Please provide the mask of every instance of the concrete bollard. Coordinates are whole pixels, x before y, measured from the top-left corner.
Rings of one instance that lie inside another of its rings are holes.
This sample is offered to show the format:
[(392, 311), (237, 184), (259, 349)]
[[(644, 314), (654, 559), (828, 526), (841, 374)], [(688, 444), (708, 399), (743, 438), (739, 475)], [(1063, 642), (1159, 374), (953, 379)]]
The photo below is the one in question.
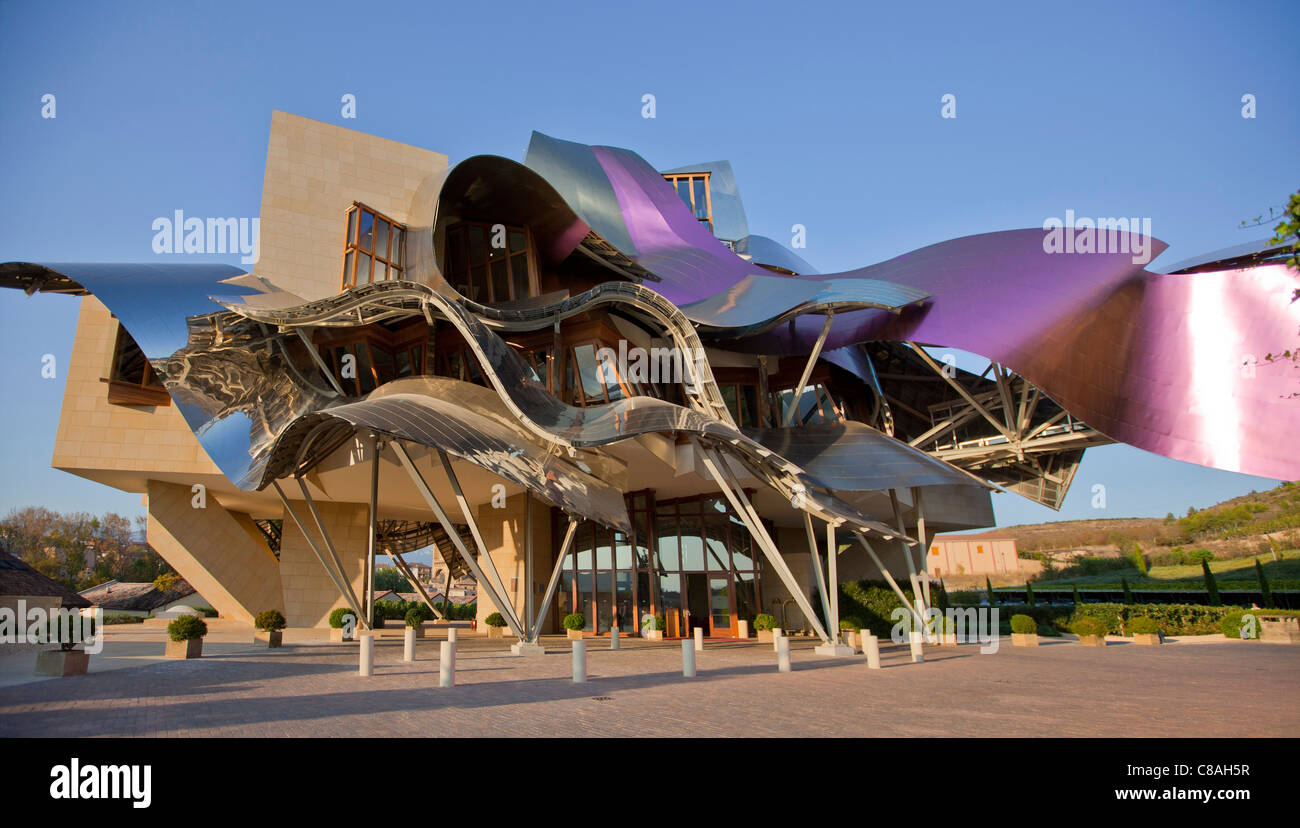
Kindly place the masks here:
[(448, 636), (447, 640), (452, 643), (456, 643), (458, 639), (457, 638), (457, 628), (453, 627), (449, 627), (447, 633), (448, 631)]
[(860, 636), (862, 645), (862, 649), (867, 659), (867, 664), (869, 669), (880, 669), (879, 639), (868, 630), (860, 630)]
[(749, 622), (742, 619), (738, 621), (738, 638), (744, 640), (749, 638)]
[(447, 688), (454, 686), (455, 659), (455, 642), (440, 642), (440, 654), (439, 665), (440, 687)]
[(612, 650), (620, 650), (620, 636), (618, 626), (611, 627), (610, 648)]
[(694, 631), (694, 648), (696, 652), (702, 652), (704, 647), (704, 631), (702, 627), (697, 627)]
[(910, 646), (912, 662), (917, 663), (923, 662), (924, 658), (922, 646), (922, 633), (919, 631), (913, 631), (910, 635)]
[(416, 633), (415, 628), (407, 627), (404, 634), (404, 641), (403, 660), (406, 662), (414, 662), (415, 638)]
[(582, 640), (575, 640), (573, 643), (572, 656), (572, 683), (584, 683), (587, 681), (586, 658), (586, 642)]
[(779, 652), (779, 641), (784, 635), (782, 628), (772, 628), (773, 637), (774, 651)]
[(683, 676), (688, 678), (696, 676), (695, 656), (695, 648), (690, 640), (682, 640), (682, 666)]
[(370, 634), (364, 634), (360, 636), (360, 644), (359, 651), (360, 653), (359, 676), (369, 676), (373, 675), (374, 641), (374, 636)]
[(787, 673), (791, 671), (790, 646), (788, 637), (782, 636), (776, 639), (776, 648), (779, 672)]

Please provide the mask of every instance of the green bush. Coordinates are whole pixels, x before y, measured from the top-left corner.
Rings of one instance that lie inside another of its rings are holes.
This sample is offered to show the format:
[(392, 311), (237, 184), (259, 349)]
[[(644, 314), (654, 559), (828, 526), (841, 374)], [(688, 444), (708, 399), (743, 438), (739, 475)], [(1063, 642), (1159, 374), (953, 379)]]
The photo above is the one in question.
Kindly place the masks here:
[(1010, 620), (1010, 627), (1012, 632), (1018, 634), (1035, 634), (1037, 631), (1037, 622), (1031, 617), (1024, 614), (1015, 614)]
[(1071, 625), (1071, 631), (1075, 634), (1081, 637), (1086, 636), (1091, 636), (1104, 637), (1107, 633), (1107, 628), (1105, 623), (1097, 618), (1085, 615), (1077, 618)]
[[(864, 625), (858, 629), (868, 629), (872, 634), (882, 638), (888, 638), (895, 623), (892, 615), (895, 610), (903, 607), (903, 603), (890, 587), (882, 582), (864, 581), (841, 583), (840, 588), (840, 606), (843, 616), (859, 619)], [(903, 588), (904, 594), (909, 600), (914, 600), (910, 586)]]
[(344, 626), (344, 617), (350, 615), (354, 617), (354, 626), (359, 625), (359, 620), (356, 613), (350, 608), (346, 607), (335, 608), (330, 614), (328, 621), (330, 627), (336, 629), (342, 629)]
[(568, 630), (580, 631), (584, 628), (586, 623), (584, 614), (578, 613), (572, 613), (565, 616), (562, 622), (564, 627)]
[(756, 631), (765, 631), (774, 629), (776, 626), (776, 620), (771, 614), (763, 613), (759, 613), (755, 618), (753, 626)]
[(404, 621), (407, 627), (412, 628), (419, 628), (428, 618), (428, 609), (422, 606), (417, 606), (408, 610), (404, 617)]
[(996, 597), (990, 579), (986, 574), (986, 588), (987, 596), (990, 606), (996, 606)]
[(1208, 562), (1214, 559), (1214, 555), (1209, 549), (1200, 548), (1192, 550), (1185, 550), (1183, 554), (1183, 562), (1189, 565)]
[(847, 630), (856, 631), (864, 628), (864, 623), (861, 619), (854, 616), (850, 616), (841, 619), (839, 625), (841, 630)]
[[(1228, 638), (1237, 639), (1241, 638), (1243, 624), (1246, 615), (1254, 613), (1239, 609), (1234, 609), (1225, 614), (1220, 623), (1220, 631)], [(1258, 638), (1259, 626), (1257, 621), (1254, 627), (1254, 635), (1248, 636), (1250, 638)]]
[(281, 631), (287, 626), (287, 622), (283, 615), (277, 610), (272, 609), (258, 613), (255, 619), (255, 627), (260, 630), (270, 632)]
[[(662, 631), (666, 630), (666, 621), (662, 615), (656, 615), (650, 623), (650, 629), (655, 630)], [(755, 624), (758, 623), (756, 619)]]
[(213, 608), (205, 606), (194, 607), (194, 609), (206, 618), (218, 618), (218, 612)]
[(169, 637), (172, 641), (178, 642), (201, 638), (207, 634), (207, 626), (203, 619), (196, 616), (184, 615), (173, 620), (169, 623), (167, 629)]
[[(484, 623), (488, 626), (496, 628), (499, 628), (507, 626), (506, 620), (504, 618), (499, 612), (494, 612), (485, 618)], [(566, 627), (568, 626), (566, 617)], [(581, 625), (577, 628), (581, 629)]]
[(1127, 629), (1130, 634), (1137, 635), (1157, 634), (1160, 630), (1160, 626), (1156, 620), (1147, 616), (1138, 616), (1130, 620), (1127, 625)]
[(113, 613), (104, 615), (103, 620), (104, 625), (131, 624), (141, 623), (145, 620), (143, 616), (138, 616), (125, 613)]

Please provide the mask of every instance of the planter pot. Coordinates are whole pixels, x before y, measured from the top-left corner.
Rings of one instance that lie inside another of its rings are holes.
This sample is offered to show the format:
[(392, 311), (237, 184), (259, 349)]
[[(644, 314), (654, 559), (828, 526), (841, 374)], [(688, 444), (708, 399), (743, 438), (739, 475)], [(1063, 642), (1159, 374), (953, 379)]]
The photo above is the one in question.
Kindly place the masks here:
[(423, 626), (418, 626), (414, 627), (407, 627), (414, 631), (414, 637), (417, 639), (425, 639), (425, 630)]
[(502, 627), (485, 626), (487, 638), (504, 638), (506, 628)]
[(331, 628), (330, 633), (330, 641), (336, 643), (348, 641), (357, 641), (356, 629), (350, 637), (345, 637), (344, 633), (345, 631), (341, 628)]
[(265, 631), (259, 630), (255, 632), (254, 641), (256, 643), (263, 644), (269, 648), (278, 648), (282, 646), (282, 631)]
[(665, 631), (654, 629), (644, 631), (644, 637), (648, 640), (663, 640)]
[(1079, 641), (1082, 645), (1094, 647), (1102, 647), (1106, 646), (1106, 639), (1102, 636), (1079, 636)]
[(380, 618), (376, 618), (372, 626), (372, 629), (380, 629), (385, 628), (385, 619)]
[(193, 659), (200, 658), (202, 654), (202, 637), (183, 641), (167, 641), (165, 653), (165, 657), (177, 659)]
[(1133, 640), (1134, 644), (1141, 645), (1154, 645), (1158, 646), (1162, 643), (1158, 634), (1133, 634)]
[(756, 632), (757, 640), (761, 642), (771, 643), (773, 642), (774, 634), (772, 630), (759, 630)]
[(566, 628), (567, 638), (571, 640), (579, 640), (583, 638), (584, 634), (582, 630), (572, 630)]
[(60, 650), (41, 651), (38, 653), (35, 673), (39, 675), (62, 677), (86, 674), (88, 669), (89, 654), (81, 650), (75, 650), (66, 651)]
[(1038, 635), (1035, 633), (1028, 634), (1012, 633), (1011, 636), (1013, 646), (1020, 646), (1035, 647), (1039, 646)]

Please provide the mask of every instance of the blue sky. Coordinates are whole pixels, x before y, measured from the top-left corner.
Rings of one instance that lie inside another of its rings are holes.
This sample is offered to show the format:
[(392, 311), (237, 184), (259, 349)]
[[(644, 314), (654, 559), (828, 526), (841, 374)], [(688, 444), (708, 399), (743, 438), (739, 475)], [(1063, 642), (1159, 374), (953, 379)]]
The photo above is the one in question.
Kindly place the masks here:
[[(1284, 202), (1300, 184), (1300, 95), (1295, 94), (1300, 3), (1133, 3), (1085, 4), (670, 3), (313, 4), (309, 12), (286, 3), (1, 4), (0, 160), (6, 197), (0, 211), (0, 260), (153, 261), (151, 222), (180, 208), (192, 216), (257, 216), (271, 110), (280, 109), (443, 152), (454, 162), (479, 153), (521, 158), (533, 128), (561, 138), (632, 148), (660, 168), (726, 157), (734, 164), (752, 231), (788, 241), (793, 223), (807, 226), (806, 258), (826, 272), (860, 266), (944, 239), (993, 230), (1040, 226), (1048, 216), (1145, 216), (1170, 248), (1152, 267), (1269, 235), (1269, 228), (1239, 230), (1238, 222)], [(65, 376), (42, 380), (40, 357), (51, 352), (66, 366), (75, 323), (76, 300), (0, 291), (0, 368), (8, 394), (0, 413), (0, 513), (25, 505), (140, 514), (140, 499), (48, 468)], [(1060, 514), (1007, 494), (994, 497), (999, 525), (1057, 519), (1179, 514), (1274, 482), (1169, 461), (1126, 446), (1090, 450)], [(357, 119), (341, 119), (342, 95), (357, 95)], [(957, 98), (957, 119), (940, 118), (940, 97)], [(1107, 486), (1107, 509), (1091, 508), (1094, 483)], [(55, 94), (56, 119), (41, 118), (42, 95)], [(641, 118), (642, 95), (656, 96), (656, 119)], [(1241, 97), (1256, 97), (1257, 118), (1241, 118)], [(173, 257), (238, 263), (238, 256)]]

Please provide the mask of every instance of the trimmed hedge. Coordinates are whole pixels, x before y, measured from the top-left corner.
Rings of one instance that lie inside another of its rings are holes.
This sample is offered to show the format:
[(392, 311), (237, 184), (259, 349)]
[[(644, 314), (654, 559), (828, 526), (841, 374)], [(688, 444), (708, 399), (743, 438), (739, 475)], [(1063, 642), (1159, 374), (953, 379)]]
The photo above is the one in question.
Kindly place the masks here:
[(269, 632), (282, 631), (287, 625), (286, 618), (277, 610), (272, 609), (258, 613), (255, 619), (255, 627), (259, 630)]
[(569, 630), (580, 631), (585, 627), (585, 616), (580, 613), (571, 613), (563, 618), (562, 622), (564, 627)]
[[(842, 618), (851, 618), (859, 620), (862, 625), (857, 629), (868, 629), (874, 635), (888, 639), (895, 622), (891, 616), (895, 609), (904, 607), (897, 594), (884, 582), (864, 581), (843, 583), (840, 587), (840, 609)], [(914, 600), (911, 587), (903, 587), (903, 591), (909, 600)]]
[(1091, 616), (1084, 615), (1076, 618), (1071, 625), (1071, 631), (1076, 635), (1081, 637), (1088, 636), (1104, 637), (1107, 633), (1106, 625), (1099, 619)]
[(498, 612), (494, 612), (485, 618), (485, 625), (496, 628), (506, 627), (507, 623), (503, 616)]
[(1024, 614), (1015, 614), (1010, 620), (1010, 627), (1013, 633), (1018, 634), (1035, 634), (1037, 631), (1037, 624), (1033, 618)]
[(1147, 616), (1140, 616), (1131, 619), (1127, 625), (1127, 629), (1130, 634), (1136, 635), (1141, 634), (1145, 635), (1150, 634), (1156, 634), (1160, 632), (1160, 626), (1156, 620)]
[(347, 607), (342, 607), (334, 609), (330, 614), (328, 621), (330, 627), (336, 629), (342, 629), (344, 625), (343, 619), (345, 615), (350, 615), (354, 616), (354, 627), (360, 626), (360, 620), (352, 609)]
[(170, 621), (167, 628), (169, 638), (173, 641), (178, 642), (201, 638), (205, 636), (208, 631), (206, 623), (200, 618), (196, 616), (184, 615)]
[(756, 631), (762, 631), (771, 630), (776, 627), (776, 621), (773, 615), (765, 613), (760, 613), (755, 618), (753, 626)]

